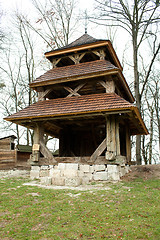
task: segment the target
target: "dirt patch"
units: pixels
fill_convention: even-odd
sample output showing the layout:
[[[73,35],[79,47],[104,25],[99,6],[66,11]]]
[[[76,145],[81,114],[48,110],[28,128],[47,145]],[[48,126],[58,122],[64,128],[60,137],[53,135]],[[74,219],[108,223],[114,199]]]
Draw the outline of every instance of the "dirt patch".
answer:
[[[108,190],[112,189],[110,187],[105,185],[104,183],[100,183],[100,182],[94,185],[81,185],[77,187],[68,186],[64,186],[48,185],[50,186],[40,184],[35,181],[33,181],[31,182],[22,184],[25,186],[34,186],[47,189],[62,190],[62,189],[69,190],[87,191],[100,190]]]
[[[158,165],[149,165],[131,166],[131,171],[123,177],[121,179],[125,181],[128,181],[133,180],[137,178],[141,178],[145,180],[150,179],[160,179],[160,164],[156,164]]]

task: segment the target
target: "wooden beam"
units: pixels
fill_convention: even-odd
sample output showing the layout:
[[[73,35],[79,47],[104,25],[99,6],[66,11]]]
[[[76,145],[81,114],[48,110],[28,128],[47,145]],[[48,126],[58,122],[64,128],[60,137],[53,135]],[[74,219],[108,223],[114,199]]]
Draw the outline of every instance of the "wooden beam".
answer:
[[[101,59],[99,60],[105,60],[105,55],[106,57],[105,51],[102,49],[95,51],[91,51]]]
[[[51,89],[47,89],[47,90],[39,92],[38,93],[38,101],[44,101],[45,100],[47,95],[53,90]]]
[[[66,97],[77,96],[82,96],[75,91],[69,87],[64,86],[64,89],[68,91],[69,92],[71,93]]]
[[[106,47],[104,46],[108,45],[108,40],[103,40],[105,41],[100,41],[99,43],[97,42],[95,43],[82,45],[70,48],[68,48],[60,50],[55,50],[50,52],[46,52],[45,55],[47,58],[52,56],[66,54],[73,52],[81,51],[81,50],[85,51],[83,50],[88,50],[89,48],[91,49],[97,47],[95,48],[100,47]]]
[[[110,147],[111,152],[116,153],[116,141],[115,126],[115,116],[112,115],[110,119],[111,119],[111,123],[110,128],[111,126],[111,132],[110,130],[111,135],[110,138],[111,136],[110,140],[111,144],[110,142],[111,146],[111,149]]]
[[[117,118],[116,121],[116,127],[115,125],[116,129],[115,132],[116,130],[116,155],[119,156],[120,154],[120,141],[119,128],[119,122]]]
[[[70,55],[69,57],[75,64],[79,64],[80,62],[80,61],[86,53],[81,53],[83,54],[78,54]]]
[[[120,155],[120,148],[119,131],[119,122],[117,120],[117,116],[113,115],[106,115],[106,136],[107,152],[107,156],[112,156],[112,158],[116,156],[116,155]]]
[[[38,162],[39,160],[40,155],[39,150],[37,147],[37,150],[35,150],[35,146],[39,147],[37,146],[39,146],[40,137],[41,135],[40,131],[41,131],[39,126],[37,123],[36,126],[34,129],[33,142],[32,151],[31,160],[34,162]]]
[[[62,58],[57,58],[59,59],[54,59],[52,60],[53,68],[56,68],[57,66],[57,65],[61,59]]]
[[[100,84],[106,89],[106,93],[114,93],[115,91],[115,85],[113,80],[111,81],[105,80],[107,81],[99,81]]]
[[[92,155],[91,154],[90,161],[91,161],[95,162],[98,156],[99,157],[101,155],[106,148],[107,147],[106,144],[106,137],[103,141],[97,148]]]
[[[131,143],[130,134],[130,130],[127,124],[126,125],[126,151],[127,163],[130,164],[131,162]]]
[[[56,163],[56,161],[53,156],[49,149],[48,149],[46,145],[45,145],[43,140],[40,140],[40,151],[46,159],[51,160],[55,163]]]
[[[74,89],[72,89],[69,87],[64,86],[65,89],[69,92],[71,93],[66,97],[77,96],[82,96],[77,92],[87,83],[83,83],[79,85]]]
[[[34,139],[33,143],[34,142],[32,149],[32,157],[31,157],[33,162],[38,161],[39,161],[40,156],[40,152],[42,153],[44,157],[50,159],[48,160],[52,159],[54,162],[54,158],[52,154],[46,146],[44,142],[44,130],[43,126],[39,125],[41,124],[36,124],[36,127],[34,129],[34,136],[33,141]]]
[[[110,120],[110,116],[106,116],[106,138],[107,152],[110,152],[111,150],[111,145],[110,141],[111,135],[111,127]]]

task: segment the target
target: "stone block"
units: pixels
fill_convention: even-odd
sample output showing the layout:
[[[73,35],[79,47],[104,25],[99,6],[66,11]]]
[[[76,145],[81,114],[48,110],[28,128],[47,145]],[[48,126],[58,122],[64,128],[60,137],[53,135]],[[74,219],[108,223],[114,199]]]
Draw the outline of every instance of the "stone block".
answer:
[[[121,167],[120,170],[120,177],[121,177],[128,173],[129,171],[129,166],[123,166],[125,167]]]
[[[63,177],[53,177],[52,180],[52,185],[60,186],[64,186],[65,184],[65,178]]]
[[[104,164],[102,165],[94,165],[94,170],[97,172],[101,171],[105,171],[106,168]]]
[[[41,168],[41,170],[48,170],[50,168],[48,166],[42,165]]]
[[[54,168],[51,168],[49,171],[49,177],[53,177],[53,172]]]
[[[105,171],[101,171],[103,172],[95,172],[93,175],[93,180],[97,181],[101,180],[99,181],[107,181],[108,179],[108,173]]]
[[[57,169],[61,170],[65,170],[66,168],[66,163],[58,163],[58,165]]]
[[[66,169],[69,169],[78,170],[78,168],[79,164],[77,163],[66,163]]]
[[[45,170],[40,170],[39,176],[42,177],[49,177],[49,170],[47,169]]]
[[[126,161],[126,157],[124,156],[118,155],[120,156],[116,156],[115,163],[121,165],[125,165]]]
[[[94,167],[95,166],[91,165],[89,167],[89,172],[92,173],[94,172]]]
[[[131,171],[130,166],[126,165],[128,166],[125,166],[126,172],[127,173],[129,173]]]
[[[54,167],[54,165],[49,165],[49,169],[53,169]]]
[[[80,171],[86,172],[90,172],[90,165],[80,165]]]
[[[32,170],[35,171],[39,171],[40,169],[40,167],[38,166],[31,166],[31,172]]]
[[[68,186],[72,186],[76,187],[80,185],[81,185],[82,181],[82,179],[78,177],[74,177],[76,178],[66,178],[65,181],[65,185]]]
[[[62,176],[70,178],[75,177],[79,176],[78,175],[78,171],[73,169],[65,169],[67,170],[62,170],[61,173]]]
[[[50,177],[41,177],[40,179],[40,183],[43,185],[51,185],[52,181],[52,178]]]
[[[123,176],[127,173],[125,167],[121,167],[120,172],[119,170],[120,176],[121,177]]]
[[[93,174],[91,173],[84,173],[84,178],[87,177],[90,181],[93,180]]]
[[[111,152],[106,152],[105,155],[106,160],[114,160],[115,158],[115,153]]]
[[[119,169],[117,165],[107,165],[107,168],[108,172],[112,172],[110,173],[115,172],[119,172]]]
[[[50,168],[49,175],[51,177],[60,177],[61,175],[61,170],[57,169],[53,169],[55,168],[51,169]]]
[[[108,180],[113,181],[119,181],[120,179],[120,173],[118,172],[108,172]]]
[[[39,171],[31,170],[30,173],[30,177],[33,181],[33,179],[38,179],[39,178],[39,174],[40,172]]]
[[[84,185],[89,184],[90,180],[87,176],[86,176],[82,178],[82,185]]]
[[[84,177],[85,173],[82,171],[79,170],[77,171],[78,177]]]

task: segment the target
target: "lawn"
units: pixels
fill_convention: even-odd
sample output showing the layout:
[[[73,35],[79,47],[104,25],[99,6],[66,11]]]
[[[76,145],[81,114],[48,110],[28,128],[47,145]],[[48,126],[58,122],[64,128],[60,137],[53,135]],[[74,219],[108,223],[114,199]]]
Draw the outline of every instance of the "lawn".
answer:
[[[22,185],[26,181],[30,181],[27,179],[10,179],[0,179],[0,239],[10,240],[11,239],[21,239],[25,240],[32,239],[44,240],[73,239],[126,239],[130,240],[139,239],[160,240],[160,180],[153,179],[146,181],[139,179],[129,182],[121,182],[114,184],[105,184],[111,189],[107,190],[77,191],[69,190],[59,190],[47,189]]]

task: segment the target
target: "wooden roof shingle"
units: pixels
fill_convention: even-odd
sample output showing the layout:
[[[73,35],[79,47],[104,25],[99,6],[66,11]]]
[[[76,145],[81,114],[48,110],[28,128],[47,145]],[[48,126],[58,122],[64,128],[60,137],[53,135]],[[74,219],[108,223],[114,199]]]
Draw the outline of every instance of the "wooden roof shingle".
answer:
[[[85,44],[89,44],[101,41],[107,41],[103,39],[97,39],[93,37],[86,33],[84,34],[80,37],[74,41],[67,45],[57,49],[52,49],[54,50],[48,52],[51,52],[63,49],[74,47],[80,46]]]
[[[148,134],[148,131],[141,117],[137,107],[122,98],[118,95],[114,93],[109,94],[105,93],[101,94],[96,94],[79,96],[75,96],[68,98],[60,98],[42,101],[40,101],[12,115],[4,119],[18,124],[22,121],[38,120],[51,118],[52,119],[56,118],[61,119],[62,116],[67,118],[71,116],[82,116],[89,113],[89,114],[110,113],[114,114],[122,111],[126,112],[128,111],[132,113],[136,117],[132,117],[132,120],[136,122],[140,127],[141,131],[136,134]]]
[[[41,85],[50,83],[48,82],[52,80],[54,80],[56,83],[57,81],[55,80],[60,80],[65,79],[63,80],[70,78],[78,76],[81,77],[88,74],[90,75],[94,73],[97,73],[105,71],[113,70],[118,68],[108,61],[104,60],[97,60],[95,61],[82,63],[74,65],[67,66],[55,68],[53,68],[34,80],[30,85],[32,87],[36,86],[39,84]]]

